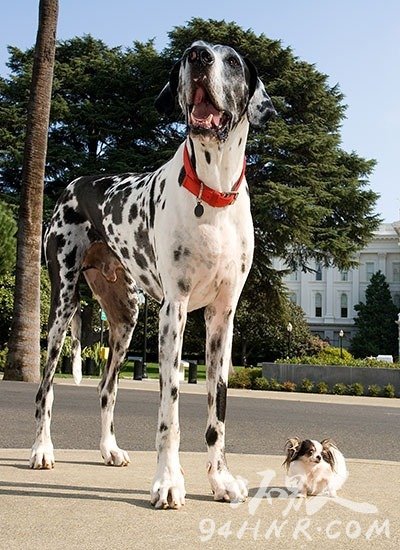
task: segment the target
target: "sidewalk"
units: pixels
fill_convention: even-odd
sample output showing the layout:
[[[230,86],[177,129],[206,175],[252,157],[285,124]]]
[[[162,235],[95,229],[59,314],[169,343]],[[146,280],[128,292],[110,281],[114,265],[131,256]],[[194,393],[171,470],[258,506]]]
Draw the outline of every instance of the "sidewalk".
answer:
[[[348,460],[349,478],[337,500],[314,497],[305,501],[288,497],[284,487],[283,457],[273,456],[227,454],[227,459],[232,472],[248,478],[249,500],[237,506],[213,501],[206,475],[206,456],[202,453],[181,453],[181,460],[186,480],[186,505],[180,510],[157,511],[149,505],[149,490],[155,469],[156,457],[154,452],[130,452],[131,464],[126,468],[107,467],[103,465],[98,451],[56,450],[56,465],[53,471],[38,471],[28,469],[28,449],[1,449],[0,454],[0,550],[22,550],[36,548],[56,550],[139,549],[158,550],[192,548],[238,548],[345,549],[349,548],[396,549],[400,543],[400,463],[390,462]]]

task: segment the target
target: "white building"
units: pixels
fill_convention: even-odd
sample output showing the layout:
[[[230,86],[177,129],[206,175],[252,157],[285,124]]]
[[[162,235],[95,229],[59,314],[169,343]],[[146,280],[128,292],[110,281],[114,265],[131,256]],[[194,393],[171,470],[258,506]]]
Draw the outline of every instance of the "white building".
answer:
[[[288,275],[284,279],[291,300],[303,308],[310,328],[313,333],[328,341],[335,346],[339,346],[339,331],[344,330],[343,346],[347,348],[355,331],[354,324],[355,311],[353,307],[361,301],[365,301],[365,291],[369,283],[371,275],[379,270],[384,274],[389,285],[394,303],[400,308],[400,221],[382,224],[368,245],[357,256],[358,267],[347,271],[341,271],[336,268],[324,268],[317,264],[311,266],[315,271],[305,273],[299,270]],[[283,261],[277,260],[274,264],[276,268],[285,269]]]

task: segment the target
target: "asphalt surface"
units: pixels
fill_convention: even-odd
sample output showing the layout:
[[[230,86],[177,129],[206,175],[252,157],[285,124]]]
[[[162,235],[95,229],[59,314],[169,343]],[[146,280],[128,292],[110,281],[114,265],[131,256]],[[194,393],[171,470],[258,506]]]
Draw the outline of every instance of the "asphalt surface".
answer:
[[[253,399],[246,397],[238,397],[242,392],[231,390],[227,410],[226,449],[228,453],[282,455],[286,438],[296,436],[315,439],[333,438],[347,457],[362,459],[395,460],[398,455],[400,430],[400,409],[397,405],[398,400],[380,400],[381,406],[369,406],[369,398],[357,398],[353,401],[358,405],[348,404],[343,398],[333,402],[319,402],[303,401],[303,397],[288,396],[286,400],[284,395]],[[65,385],[60,381],[56,384],[52,428],[52,436],[55,449],[98,449],[100,434],[100,411],[97,392],[95,385],[77,387],[73,385]],[[115,426],[118,444],[123,448],[139,451],[154,451],[159,397],[157,383],[143,382],[144,387],[151,387],[155,391],[145,391],[133,389],[119,389],[115,416]],[[37,388],[35,384],[2,381],[0,385],[0,448],[31,448],[34,436],[34,399]],[[204,452],[206,448],[204,438],[207,414],[205,390],[200,384],[194,389],[199,394],[193,394],[182,392],[180,396],[181,450],[191,452]],[[269,392],[255,392],[259,398]]]

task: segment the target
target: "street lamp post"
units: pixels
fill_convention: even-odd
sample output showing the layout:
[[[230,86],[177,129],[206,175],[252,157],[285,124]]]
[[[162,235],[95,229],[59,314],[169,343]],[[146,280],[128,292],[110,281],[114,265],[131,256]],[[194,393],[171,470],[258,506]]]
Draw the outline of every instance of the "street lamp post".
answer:
[[[344,332],[342,329],[339,331],[339,335],[340,351],[340,357],[342,360],[343,356],[343,342]]]
[[[289,322],[286,327],[288,339],[288,358],[290,358],[291,352],[291,336],[293,329],[293,325]]]

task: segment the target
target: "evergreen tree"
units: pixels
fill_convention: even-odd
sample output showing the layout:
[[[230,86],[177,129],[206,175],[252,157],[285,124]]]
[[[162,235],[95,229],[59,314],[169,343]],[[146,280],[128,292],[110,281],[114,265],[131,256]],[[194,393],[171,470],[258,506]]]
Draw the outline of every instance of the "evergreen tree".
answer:
[[[371,276],[370,282],[366,290],[365,303],[361,302],[353,308],[359,313],[354,322],[357,329],[357,333],[353,338],[351,344],[351,351],[356,357],[375,356],[382,354],[390,354],[397,357],[397,345],[398,329],[395,323],[397,319],[397,309],[392,300],[389,287],[385,277],[380,271]]]

